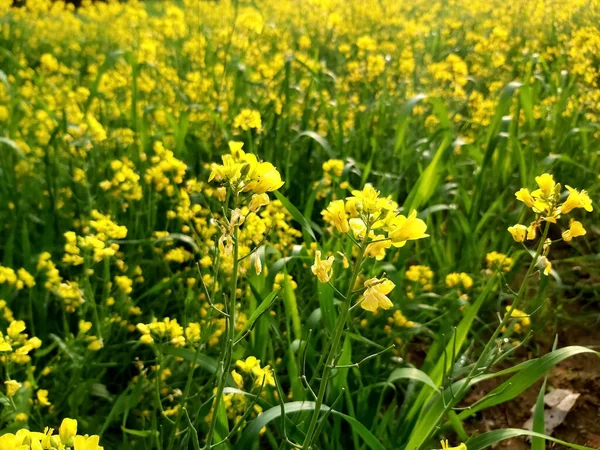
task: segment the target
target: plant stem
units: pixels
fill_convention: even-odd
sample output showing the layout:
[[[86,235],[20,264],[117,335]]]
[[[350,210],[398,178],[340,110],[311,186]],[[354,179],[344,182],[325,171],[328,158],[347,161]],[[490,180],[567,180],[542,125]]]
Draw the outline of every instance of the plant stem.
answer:
[[[512,318],[512,313],[516,308],[528,284],[529,278],[534,269],[543,249],[544,243],[548,234],[550,224],[547,222],[537,249],[524,278],[511,306],[489,340],[486,344],[478,359],[470,371],[461,387],[453,397],[454,401],[450,401],[445,407],[436,420],[435,424],[430,428],[430,432],[415,450],[421,450],[427,443],[437,428],[439,423],[448,412],[462,397],[470,386],[470,382],[477,374],[488,354],[502,330]],[[442,397],[445,394],[441,393]]]
[[[316,429],[317,423],[331,372],[335,366],[335,361],[342,334],[344,330],[347,318],[349,314],[352,297],[353,288],[360,271],[360,267],[363,261],[367,238],[369,229],[367,229],[362,243],[359,249],[359,253],[348,287],[347,293],[341,307],[334,331],[329,353],[324,367],[315,406],[302,448],[302,450],[308,450],[314,440],[317,436]]]
[[[233,238],[234,242],[233,253],[233,278],[231,286],[231,292],[227,309],[228,316],[225,318],[227,326],[227,335],[222,354],[221,363],[222,371],[219,375],[217,390],[214,401],[211,421],[204,448],[210,449],[214,435],[217,417],[227,377],[231,367],[232,360],[235,329],[235,308],[237,297],[238,271],[239,265],[238,224],[234,228]],[[234,211],[237,207],[237,195],[234,195],[233,206]]]
[[[183,410],[186,406],[186,402],[190,392],[196,365],[200,353],[201,347],[198,342],[198,346],[195,353],[189,369],[185,388],[183,396],[180,403],[180,408],[177,415],[170,437],[167,449],[171,450],[175,441],[177,430],[181,417]],[[192,431],[190,429],[190,434]]]

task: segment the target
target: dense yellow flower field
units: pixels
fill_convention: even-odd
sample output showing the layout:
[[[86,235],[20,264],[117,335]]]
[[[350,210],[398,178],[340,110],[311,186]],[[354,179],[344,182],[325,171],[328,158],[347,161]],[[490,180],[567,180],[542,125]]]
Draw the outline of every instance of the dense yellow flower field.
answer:
[[[0,0],[0,382],[0,450],[47,449],[63,450],[212,448],[405,449],[483,449],[509,438],[528,435],[535,450],[555,442],[577,450],[596,446],[584,429],[576,445],[545,433],[542,398],[553,382],[544,381],[534,413],[533,430],[500,427],[480,434],[472,425],[486,409],[514,400],[569,356],[599,357],[593,349],[580,346],[541,348],[546,330],[563,331],[573,322],[595,329],[587,320],[598,316],[599,243],[595,202],[599,193],[600,6],[596,0],[489,0],[390,0],[82,1],[80,6],[49,0]],[[471,399],[473,387],[493,378],[497,387]]]

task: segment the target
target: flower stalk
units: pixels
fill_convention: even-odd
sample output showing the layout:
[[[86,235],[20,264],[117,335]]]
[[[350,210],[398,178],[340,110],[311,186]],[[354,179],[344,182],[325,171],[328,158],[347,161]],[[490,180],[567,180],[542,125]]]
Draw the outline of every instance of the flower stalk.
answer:
[[[227,336],[223,348],[219,365],[220,371],[218,381],[217,390],[215,394],[213,410],[209,429],[206,440],[205,448],[210,450],[214,436],[218,412],[218,408],[220,407],[227,376],[231,369],[233,350],[235,335],[235,309],[237,298],[237,290],[239,266],[239,248],[238,237],[239,225],[235,224],[233,232],[233,277],[231,287],[231,291],[227,305],[227,314],[226,319]],[[234,202],[233,209],[237,209],[237,194],[234,194]]]
[[[339,347],[341,339],[350,310],[351,301],[353,296],[353,290],[364,258],[368,233],[368,230],[359,247],[359,252],[349,283],[346,295],[345,295],[335,327],[330,349],[323,370],[314,410],[311,419],[302,450],[307,450],[311,448],[312,443],[317,436],[316,429],[319,415],[332,371],[335,367],[336,357],[339,352]]]

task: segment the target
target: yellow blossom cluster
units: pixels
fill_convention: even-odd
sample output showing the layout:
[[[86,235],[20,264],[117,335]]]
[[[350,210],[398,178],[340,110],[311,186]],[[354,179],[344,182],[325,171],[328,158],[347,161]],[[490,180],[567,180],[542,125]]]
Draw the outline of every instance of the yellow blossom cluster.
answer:
[[[424,291],[429,291],[433,289],[433,281],[434,273],[429,266],[419,265],[411,265],[405,273],[405,278],[414,284],[406,286],[407,292],[407,296],[410,298],[414,298],[416,288],[421,289]]]
[[[12,268],[8,267],[0,266],[0,284],[7,284],[14,287],[18,290],[20,290],[26,287],[31,289],[35,284],[35,279],[28,271],[23,268],[19,268],[16,272]]]
[[[566,185],[568,193],[566,199],[562,200],[562,186],[554,180],[553,175],[545,173],[535,178],[538,188],[531,192],[526,188],[521,188],[515,195],[517,199],[533,211],[535,215],[534,219],[529,225],[517,224],[507,228],[515,242],[522,243],[536,239],[543,228],[543,224],[558,224],[558,220],[564,215],[571,213],[578,208],[589,212],[593,211],[592,201],[586,190],[578,190]],[[562,230],[562,239],[566,242],[571,242],[574,238],[586,235],[586,230],[580,222],[571,217],[567,228]],[[545,239],[538,263],[546,276],[552,272],[552,264],[548,257],[552,243],[551,239]],[[548,226],[546,226],[543,235],[547,236]]]
[[[517,333],[521,333],[527,330],[531,323],[530,316],[526,313],[522,311],[517,309],[513,309],[510,315],[511,319],[509,324],[512,324],[512,329]],[[505,317],[511,309],[511,306],[507,304],[506,309]],[[502,331],[506,331],[506,327]]]
[[[3,334],[0,330],[0,359],[3,363],[12,362],[22,365],[28,364],[31,360],[30,352],[41,347],[42,341],[36,337],[29,338],[28,334],[24,333],[26,327],[24,322],[19,320],[12,320]]]
[[[115,198],[124,198],[128,200],[140,200],[142,197],[142,188],[139,183],[140,175],[136,173],[134,163],[126,157],[119,160],[114,160],[109,164],[113,174],[112,178],[105,180],[100,183],[100,187],[106,191],[110,191]]]
[[[197,323],[189,323],[185,329],[178,323],[177,319],[171,319],[167,317],[160,321],[156,318],[148,324],[140,323],[136,325],[137,330],[141,333],[140,341],[145,344],[151,344],[156,342],[161,343],[168,343],[178,347],[185,346],[186,342],[193,343],[198,342],[200,335],[200,325]]]
[[[54,434],[54,428],[46,427],[43,432],[33,432],[27,429],[21,429],[14,433],[7,433],[0,436],[0,449],[5,450],[34,450],[49,449],[72,450],[103,450],[104,447],[99,445],[100,441],[99,436],[95,435],[90,436],[77,434],[78,423],[75,419],[64,418],[59,428],[58,434]]]
[[[493,270],[498,269],[504,272],[509,272],[512,268],[514,264],[514,260],[506,255],[495,251],[486,254],[486,260],[487,270]]]
[[[117,239],[124,239],[127,235],[127,227],[119,225],[112,221],[110,216],[102,214],[98,210],[93,210],[91,214],[91,218],[89,222],[89,227],[86,227],[87,232],[81,236],[70,230],[64,234],[66,242],[65,247],[65,254],[63,257],[63,263],[76,266],[84,264],[84,256],[82,256],[82,250],[90,250],[94,262],[99,262],[107,258],[114,256],[119,249],[119,244],[110,241]],[[95,233],[89,233],[91,227]]]
[[[270,162],[259,162],[257,158],[254,154],[244,152],[242,142],[229,141],[230,154],[223,155],[222,159],[223,165],[213,164],[210,176],[208,182],[214,180],[220,183],[227,183],[236,192],[252,192],[257,196],[279,189],[284,184],[278,171]]]

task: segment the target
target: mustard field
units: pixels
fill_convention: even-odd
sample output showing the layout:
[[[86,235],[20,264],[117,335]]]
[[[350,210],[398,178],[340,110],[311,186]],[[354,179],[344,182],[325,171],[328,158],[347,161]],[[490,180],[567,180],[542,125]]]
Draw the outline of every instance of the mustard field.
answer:
[[[600,3],[595,0],[410,0],[82,1],[80,5],[51,0],[0,1],[0,450],[199,449],[354,449],[443,450],[599,448],[598,405],[600,250],[597,201],[600,190]],[[582,393],[561,427],[549,426],[543,398],[558,387]],[[490,413],[520,409],[532,420],[528,429],[520,420],[490,421]],[[579,361],[589,369],[574,369],[566,385],[554,376],[569,361]]]

